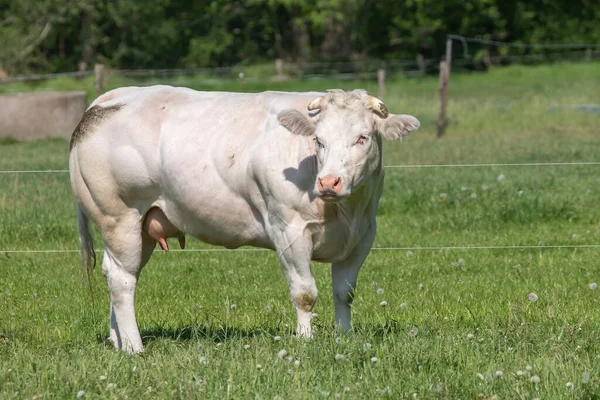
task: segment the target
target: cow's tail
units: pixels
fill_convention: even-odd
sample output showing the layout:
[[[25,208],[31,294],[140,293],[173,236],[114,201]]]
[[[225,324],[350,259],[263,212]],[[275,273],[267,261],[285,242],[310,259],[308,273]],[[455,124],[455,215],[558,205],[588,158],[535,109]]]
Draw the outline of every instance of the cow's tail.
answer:
[[[96,265],[96,256],[93,241],[93,237],[90,230],[89,219],[79,203],[77,206],[77,224],[81,248],[80,255],[82,266],[85,272],[89,288],[92,305],[94,305],[94,298],[93,294],[91,274]]]

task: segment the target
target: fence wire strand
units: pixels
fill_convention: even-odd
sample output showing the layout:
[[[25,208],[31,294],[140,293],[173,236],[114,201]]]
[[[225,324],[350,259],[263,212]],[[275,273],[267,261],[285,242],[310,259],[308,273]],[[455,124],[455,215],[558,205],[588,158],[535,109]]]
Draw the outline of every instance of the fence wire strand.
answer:
[[[415,164],[393,165],[387,165],[383,168],[392,169],[407,169],[430,168],[463,168],[476,167],[480,168],[489,167],[525,167],[556,166],[589,166],[600,165],[600,161],[582,162],[545,162],[523,163],[476,163],[454,164]],[[48,170],[0,170],[0,174],[16,174],[21,173],[25,174],[42,173],[67,173],[70,171],[66,169],[52,169]]]
[[[600,249],[600,244],[583,244],[581,245],[477,245],[455,246],[418,246],[396,247],[373,247],[370,251],[440,251],[463,250],[523,250],[566,249]],[[175,249],[169,250],[169,252],[180,253],[223,253],[246,252],[261,252],[272,251],[268,249],[258,248],[224,249],[226,248],[205,248],[203,249]],[[72,253],[79,253],[81,250],[67,249],[55,249],[43,250],[26,249],[22,250],[0,250],[0,254],[8,255],[13,254],[22,254],[29,253],[33,254]],[[95,252],[103,252],[103,249],[99,249]]]

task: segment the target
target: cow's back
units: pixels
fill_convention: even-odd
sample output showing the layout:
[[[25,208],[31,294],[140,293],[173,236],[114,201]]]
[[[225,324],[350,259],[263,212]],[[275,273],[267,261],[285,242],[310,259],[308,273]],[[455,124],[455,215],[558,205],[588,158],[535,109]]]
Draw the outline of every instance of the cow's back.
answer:
[[[158,205],[177,228],[206,242],[231,247],[248,244],[264,247],[272,247],[268,232],[271,218],[292,218],[301,202],[310,202],[306,187],[314,178],[304,176],[310,172],[312,143],[309,138],[293,135],[278,123],[277,114],[286,107],[306,111],[306,105],[320,93],[299,94],[274,92],[251,94],[194,91],[189,89],[164,86],[145,88],[125,88],[104,94],[96,106],[104,110],[113,107],[115,111],[93,124],[79,139],[75,147],[78,157],[92,159],[82,165],[82,175],[96,175],[99,186],[112,182],[111,190],[130,206],[143,211]],[[106,187],[97,187],[94,191],[107,191]]]

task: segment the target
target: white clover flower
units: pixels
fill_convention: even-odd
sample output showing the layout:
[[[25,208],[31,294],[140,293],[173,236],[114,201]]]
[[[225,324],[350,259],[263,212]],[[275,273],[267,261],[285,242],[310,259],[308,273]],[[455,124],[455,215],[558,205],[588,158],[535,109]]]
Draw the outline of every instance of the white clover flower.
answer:
[[[572,240],[577,240],[579,236],[577,233],[573,233],[571,237]]]
[[[523,190],[519,190],[517,193],[520,198],[523,194],[525,192]]]
[[[500,182],[504,181],[505,179],[505,178],[504,174],[500,174],[497,178],[497,181]]]
[[[401,303],[399,307],[401,308],[405,308],[407,307],[407,303],[403,302],[404,303]]]
[[[532,292],[528,294],[528,300],[533,303],[534,301],[535,303],[538,299],[538,295]]]
[[[281,340],[281,336],[274,336],[273,339],[276,343],[277,342]]]
[[[566,386],[567,389],[572,389],[574,388],[574,384],[571,382],[567,382],[565,386]]]
[[[263,368],[262,364],[256,364],[256,368],[257,370],[261,370]]]
[[[377,287],[378,285],[378,283],[374,281],[372,283],[372,287]]]
[[[418,290],[423,290],[424,288],[424,284],[422,283],[421,282],[418,286]]]
[[[468,339],[466,340],[472,340],[476,337],[471,333],[467,334],[466,338]]]
[[[387,301],[383,301],[379,304],[381,307],[385,307],[384,308],[388,306],[388,302]]]
[[[248,344],[246,344],[242,347],[247,350],[248,349],[250,348],[250,345]]]
[[[413,252],[411,251],[407,251],[406,256],[410,257],[413,256]]]
[[[378,288],[376,292],[379,295],[383,295],[384,293],[384,289],[382,288]]]
[[[501,378],[503,375],[503,371],[499,370],[498,369],[495,373],[495,376],[499,378]]]
[[[340,337],[336,337],[335,339],[335,343],[338,344],[341,342],[341,338]]]
[[[102,376],[99,376],[99,380],[102,381],[106,380],[108,378],[104,375],[100,375]]]
[[[485,378],[483,374],[479,373],[478,374],[477,372],[476,377],[483,381],[485,380]]]
[[[106,388],[110,390],[111,389],[117,388],[115,387],[118,386],[114,383],[108,383],[106,387]]]
[[[440,201],[442,202],[446,200],[447,198],[447,194],[445,193],[440,193],[439,198]]]
[[[461,186],[460,190],[463,191],[467,191],[468,189],[468,187],[466,186]]]
[[[525,372],[521,370],[518,370],[516,373],[517,376],[521,376],[525,375]]]
[[[334,357],[336,361],[341,361],[345,359],[344,355],[337,353]]]
[[[288,351],[285,349],[280,350],[277,354],[277,355],[279,359],[283,359],[288,355]]]
[[[219,342],[215,344],[217,345],[215,346],[219,347],[223,346],[223,343],[221,342]]]
[[[528,371],[532,371],[532,369],[533,369],[531,365],[526,365],[526,370]]]
[[[482,191],[487,191],[489,189],[488,185],[484,184],[481,186]]]
[[[371,350],[372,346],[371,343],[365,343],[363,346],[363,350]]]
[[[530,378],[530,382],[534,383],[535,384],[539,384],[541,380],[539,377],[540,376],[535,375]]]
[[[465,260],[461,258],[459,258],[457,262],[458,265],[460,266],[464,266],[465,264]]]
[[[350,387],[346,386],[344,386],[343,391],[344,392],[346,392],[350,391]]]
[[[414,327],[408,331],[407,335],[410,337],[415,337],[417,336],[419,331],[417,327]]]
[[[289,354],[286,358],[287,361],[289,362],[293,361],[293,357],[290,355]]]
[[[231,310],[235,310],[237,309],[237,305],[234,303],[230,305],[231,309]]]
[[[588,373],[587,371],[583,373],[582,379],[582,383],[586,384],[590,382],[591,377],[589,371]]]
[[[271,312],[272,310],[271,306],[270,305],[266,305],[264,309],[266,312]]]
[[[301,364],[302,363],[298,360],[295,360],[294,362],[294,366],[299,367]]]
[[[76,396],[76,398],[78,398],[79,399],[85,396],[85,391],[83,390],[79,390]]]
[[[231,269],[229,271],[228,269],[228,274],[231,275],[235,272],[233,271],[235,270]]]
[[[594,282],[589,284],[589,289],[592,290],[596,290],[598,286],[597,283]]]
[[[476,199],[477,197],[477,195],[474,191],[473,194],[472,192],[470,196],[471,198],[472,199]]]
[[[371,362],[372,364],[376,364],[380,361],[379,360],[378,358],[374,356],[374,357],[371,358]]]
[[[203,356],[199,357],[199,360],[198,360],[200,364],[207,365],[208,363],[208,359],[206,358],[208,357]]]

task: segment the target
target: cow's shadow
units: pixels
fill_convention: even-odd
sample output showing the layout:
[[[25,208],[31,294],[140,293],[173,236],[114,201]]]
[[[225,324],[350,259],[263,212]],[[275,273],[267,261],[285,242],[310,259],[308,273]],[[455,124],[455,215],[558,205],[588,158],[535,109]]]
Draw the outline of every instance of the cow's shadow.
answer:
[[[296,336],[295,333],[285,328],[259,326],[248,328],[243,328],[220,325],[208,326],[197,325],[193,326],[169,327],[158,327],[142,331],[141,334],[144,347],[158,340],[171,340],[177,342],[197,341],[208,340],[216,343],[222,343],[227,340],[248,339],[259,336],[273,337],[278,336]],[[387,321],[379,324],[354,324],[354,330],[349,335],[360,335],[366,337],[372,337],[383,340],[390,335],[407,334],[415,325],[402,323],[395,321]],[[314,324],[322,335],[339,335],[332,324]],[[108,344],[105,336],[97,335],[97,342]]]
[[[248,339],[257,336],[267,336],[271,337],[279,335],[288,335],[292,333],[285,329],[281,328],[267,328],[259,326],[252,328],[242,328],[227,326],[184,326],[180,327],[158,327],[141,331],[142,341],[145,346],[156,341],[166,339],[180,342],[202,340],[209,340],[218,343],[233,339]],[[98,334],[96,338],[96,342],[111,345],[105,335]]]
[[[305,158],[299,163],[298,168],[289,167],[283,170],[283,174],[286,180],[293,183],[298,189],[304,192],[307,192],[311,201],[315,198],[314,188],[317,172],[317,160],[316,155],[312,155]]]

